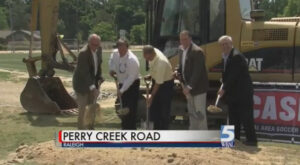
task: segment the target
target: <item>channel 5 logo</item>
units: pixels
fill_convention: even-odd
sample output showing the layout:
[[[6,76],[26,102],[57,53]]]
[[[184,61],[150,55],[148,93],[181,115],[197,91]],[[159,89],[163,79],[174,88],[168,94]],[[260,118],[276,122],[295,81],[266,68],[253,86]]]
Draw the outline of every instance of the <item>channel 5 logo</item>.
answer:
[[[232,125],[222,125],[221,128],[221,134],[220,132],[221,138],[220,136],[222,147],[233,147],[234,145],[234,137],[235,139],[234,130],[234,126]]]

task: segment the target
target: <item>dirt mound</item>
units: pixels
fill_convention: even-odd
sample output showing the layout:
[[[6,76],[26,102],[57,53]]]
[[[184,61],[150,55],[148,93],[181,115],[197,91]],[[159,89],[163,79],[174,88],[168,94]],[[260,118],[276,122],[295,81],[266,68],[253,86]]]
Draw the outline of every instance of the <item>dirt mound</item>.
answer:
[[[161,149],[155,148],[149,148],[145,149],[141,148],[113,148],[91,149],[67,149],[56,147],[53,141],[42,143],[32,146],[22,145],[17,148],[15,153],[11,153],[6,161],[0,162],[3,164],[26,163],[49,164],[65,164],[74,165],[104,164],[108,165],[113,164],[128,164],[132,165],[137,164],[142,164],[146,165],[151,164],[207,164],[211,165],[250,164],[299,164],[300,160],[296,156],[294,150],[285,148],[269,146],[258,146],[260,148],[244,146],[243,144],[237,143],[235,148],[232,149],[228,148],[223,149],[213,148],[165,148]]]

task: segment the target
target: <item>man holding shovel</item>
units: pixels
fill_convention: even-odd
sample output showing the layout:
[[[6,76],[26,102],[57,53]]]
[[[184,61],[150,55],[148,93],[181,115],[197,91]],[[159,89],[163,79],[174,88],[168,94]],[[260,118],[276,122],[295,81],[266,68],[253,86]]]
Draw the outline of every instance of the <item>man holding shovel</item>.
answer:
[[[222,74],[223,87],[219,90],[218,94],[225,99],[225,101],[228,106],[229,124],[235,126],[235,138],[240,141],[240,125],[243,124],[245,130],[247,142],[246,140],[245,144],[248,145],[256,146],[257,142],[256,135],[254,127],[253,108],[253,88],[252,81],[250,75],[248,71],[248,66],[245,57],[236,49],[233,46],[232,38],[229,36],[221,36],[218,41],[222,50],[222,56],[224,60],[224,71]]]
[[[160,51],[150,45],[148,45],[143,48],[143,53],[145,60],[149,61],[150,69],[150,75],[153,81],[152,84],[151,96],[147,101],[147,110],[150,106],[150,120],[154,122],[154,128],[152,129],[159,130],[165,130],[169,129],[171,102],[173,94],[173,88],[174,84],[172,67],[165,55]]]
[[[111,55],[109,62],[110,74],[116,81],[118,86],[117,93],[118,97],[121,102],[122,108],[129,108],[129,113],[122,115],[121,119],[122,121],[121,126],[122,124],[122,129],[127,130],[136,130],[136,119],[137,107],[139,92],[140,81],[139,78],[139,62],[135,54],[128,49],[129,45],[127,41],[123,39],[119,39],[116,44],[117,48]]]
[[[206,94],[208,90],[208,77],[205,64],[205,57],[202,49],[192,42],[192,39],[188,31],[182,31],[180,34],[180,57],[178,72],[180,74],[177,76],[184,84],[183,88],[183,92],[187,99],[187,105],[189,117],[189,123],[190,121],[189,130],[208,130],[207,124],[206,109]]]
[[[91,34],[88,39],[88,45],[83,48],[80,52],[78,56],[78,63],[73,76],[73,87],[76,93],[78,106],[79,110],[78,121],[78,129],[94,129],[94,124],[97,106],[88,106],[90,107],[94,107],[94,109],[86,109],[87,106],[96,104],[96,100],[99,94],[99,87],[103,81],[101,69],[102,57],[102,50],[100,46],[100,41],[101,41],[100,37],[96,34]],[[87,119],[84,117],[86,116],[90,117]]]

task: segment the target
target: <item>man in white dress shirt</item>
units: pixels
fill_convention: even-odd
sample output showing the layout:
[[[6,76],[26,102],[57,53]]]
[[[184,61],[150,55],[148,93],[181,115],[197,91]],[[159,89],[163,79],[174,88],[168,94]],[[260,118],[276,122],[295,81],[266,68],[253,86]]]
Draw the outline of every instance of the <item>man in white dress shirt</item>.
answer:
[[[117,78],[119,85],[118,95],[122,100],[123,107],[129,107],[129,113],[121,118],[122,122],[122,129],[127,130],[136,130],[136,116],[139,91],[140,82],[139,77],[139,62],[135,54],[134,54],[128,49],[129,45],[127,41],[120,38],[117,42],[117,49],[112,52],[109,62],[110,75]]]

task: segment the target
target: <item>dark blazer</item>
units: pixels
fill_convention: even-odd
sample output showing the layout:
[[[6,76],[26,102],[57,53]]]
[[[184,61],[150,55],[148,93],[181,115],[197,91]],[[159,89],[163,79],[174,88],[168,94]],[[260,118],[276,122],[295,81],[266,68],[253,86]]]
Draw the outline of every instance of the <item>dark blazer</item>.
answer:
[[[193,88],[190,91],[191,95],[195,96],[196,95],[204,93],[208,91],[208,85],[209,85],[206,67],[205,62],[205,57],[202,49],[196,45],[195,44],[191,44],[186,56],[185,63],[184,74],[182,74],[182,57],[183,52],[181,50],[180,54],[180,58],[178,72],[181,73],[181,74],[179,75],[184,75],[184,79],[182,76],[182,79],[185,85],[188,85]]]
[[[248,66],[244,56],[237,50],[233,48],[230,53],[229,55],[225,66],[225,70],[222,74],[223,88],[225,92],[224,98],[227,103],[231,103],[238,102],[246,104],[252,104],[253,96],[253,86],[251,78],[248,71]]]
[[[90,91],[89,87],[93,84],[95,85],[98,90],[99,86],[99,81],[102,80],[102,72],[101,68],[102,58],[102,48],[100,47],[97,51],[96,53],[98,58],[98,68],[96,76],[95,77],[94,60],[92,53],[88,46],[85,46],[80,52],[78,56],[78,62],[73,77],[73,87],[76,93],[86,94]]]

